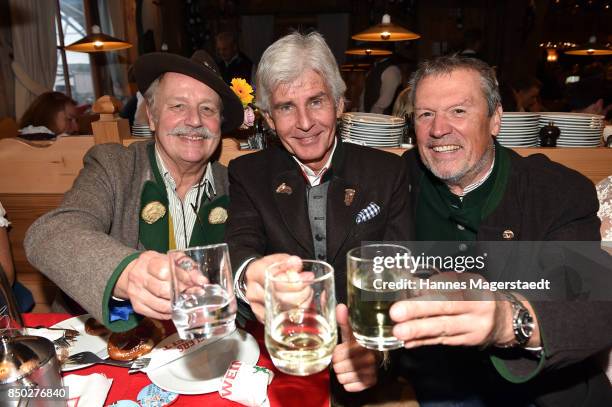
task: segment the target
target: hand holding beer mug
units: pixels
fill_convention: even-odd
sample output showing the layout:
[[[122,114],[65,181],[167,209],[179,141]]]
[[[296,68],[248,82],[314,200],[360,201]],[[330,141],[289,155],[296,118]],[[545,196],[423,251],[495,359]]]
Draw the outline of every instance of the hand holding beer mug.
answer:
[[[267,268],[265,283],[265,343],[274,364],[279,370],[292,375],[304,376],[316,373],[326,368],[330,362],[332,351],[337,341],[335,310],[336,306],[333,267],[323,261],[303,260],[293,256],[283,262],[273,264]]]
[[[214,336],[225,336],[235,330],[235,317],[237,306],[233,290],[232,274],[227,243],[168,251],[172,280],[172,318],[178,333],[181,339],[208,338]]]
[[[402,246],[391,244],[372,244],[353,248],[347,254],[347,278],[349,317],[355,338],[359,344],[369,349],[378,350],[389,350],[402,347],[404,343],[392,335],[393,322],[389,315],[389,309],[394,302],[409,298],[410,290],[406,283],[416,277],[411,274],[410,250]]]

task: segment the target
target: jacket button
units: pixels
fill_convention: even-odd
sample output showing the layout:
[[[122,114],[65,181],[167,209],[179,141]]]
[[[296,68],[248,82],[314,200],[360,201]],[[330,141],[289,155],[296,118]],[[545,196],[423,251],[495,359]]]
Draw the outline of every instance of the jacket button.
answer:
[[[320,254],[316,256],[318,257],[317,258],[320,260],[325,260],[325,255]]]
[[[321,241],[325,238],[322,235],[318,234],[317,235],[316,233],[315,238],[317,241]]]

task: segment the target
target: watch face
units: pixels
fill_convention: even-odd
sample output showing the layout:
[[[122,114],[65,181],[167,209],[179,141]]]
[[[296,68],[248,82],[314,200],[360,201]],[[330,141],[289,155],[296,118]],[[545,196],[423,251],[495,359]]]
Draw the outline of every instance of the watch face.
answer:
[[[532,317],[527,310],[523,310],[518,317],[518,321],[519,329],[522,335],[529,339],[533,332],[534,326],[534,322]]]

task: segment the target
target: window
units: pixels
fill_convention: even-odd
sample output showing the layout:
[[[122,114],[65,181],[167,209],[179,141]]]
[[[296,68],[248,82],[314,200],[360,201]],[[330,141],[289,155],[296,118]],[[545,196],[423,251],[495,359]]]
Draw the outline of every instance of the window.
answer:
[[[56,30],[57,34],[58,56],[58,63],[54,90],[66,93],[66,79],[70,84],[72,96],[79,104],[91,104],[95,101],[95,97],[90,62],[90,56],[85,53],[67,51],[60,47],[59,30]],[[87,35],[87,25],[84,10],[83,0],[60,0],[59,2],[64,45],[68,45],[82,38]],[[64,76],[62,53],[65,53],[68,69],[68,79]]]

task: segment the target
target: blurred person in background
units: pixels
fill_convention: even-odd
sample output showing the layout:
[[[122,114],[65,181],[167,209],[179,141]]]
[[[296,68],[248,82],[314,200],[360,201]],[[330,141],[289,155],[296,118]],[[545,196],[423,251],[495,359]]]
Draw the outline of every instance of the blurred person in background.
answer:
[[[530,75],[522,75],[513,79],[510,84],[516,103],[516,111],[523,112],[538,112],[543,111],[539,97],[542,84],[538,79]]]
[[[401,117],[412,116],[412,104],[410,99],[411,89],[409,86],[401,91],[398,95],[394,104],[393,109],[392,115],[394,116]]]
[[[253,64],[249,58],[239,50],[238,39],[236,33],[232,32],[220,32],[215,38],[215,45],[218,58],[216,61],[220,69],[221,75],[226,83],[230,85],[232,78],[240,78],[245,79],[248,83],[252,83],[251,81]]]
[[[606,82],[602,71],[595,66],[587,69],[578,82],[568,85],[567,90],[567,100],[570,111],[578,113],[585,113],[606,116],[612,108],[609,97],[606,93]]]
[[[4,273],[8,281],[12,288],[12,291],[17,303],[18,310],[21,312],[28,312],[33,308],[34,304],[33,296],[29,290],[19,282],[17,282],[8,233],[8,227],[10,226],[10,222],[5,218],[6,213],[1,203],[0,204],[0,273]],[[4,305],[0,300],[0,308]]]
[[[376,62],[366,76],[364,90],[362,96],[363,100],[362,104],[364,112],[368,112],[382,114],[391,114],[396,99],[399,93],[402,89],[402,74],[396,60],[391,56],[380,60]]]
[[[19,129],[20,137],[30,140],[44,140],[53,139],[57,136],[63,134],[78,134],[77,109],[77,103],[71,98],[60,92],[45,92],[37,97],[28,108],[21,118],[19,123],[20,131]]]
[[[465,31],[464,36],[464,42],[463,40],[464,48],[459,52],[459,56],[475,58],[483,60],[482,51],[483,46],[482,31],[478,28],[472,28]]]
[[[402,144],[414,144],[414,138],[413,109],[411,99],[411,87],[407,85],[398,95],[393,107],[393,116],[404,118],[406,122],[404,129],[404,134],[402,140]]]

